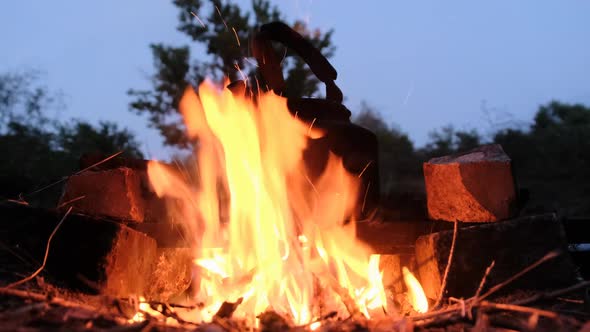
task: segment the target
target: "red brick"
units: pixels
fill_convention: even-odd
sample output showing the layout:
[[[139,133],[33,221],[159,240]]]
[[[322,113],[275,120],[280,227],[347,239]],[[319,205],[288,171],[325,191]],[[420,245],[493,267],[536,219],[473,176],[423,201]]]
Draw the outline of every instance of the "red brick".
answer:
[[[495,260],[494,266],[487,278],[486,289],[506,280],[530,265],[553,250],[561,250],[565,252],[560,256],[544,263],[514,282],[510,286],[525,289],[539,289],[566,286],[575,282],[577,274],[571,258],[567,253],[565,235],[562,225],[552,214],[529,217],[459,228],[450,270],[447,279],[445,295],[460,298],[474,296],[487,267]],[[438,296],[448,260],[453,234],[452,229],[419,237],[416,243],[416,259],[421,283],[428,298],[434,299]]]
[[[104,216],[127,221],[143,222],[145,217],[145,202],[142,176],[140,172],[129,168],[119,168],[103,171],[87,171],[80,174],[71,176],[66,183],[62,197],[60,199],[59,205],[64,208],[69,206],[73,206],[73,211],[89,215],[98,216]]]
[[[385,288],[393,290],[395,294],[401,294],[407,290],[406,286],[403,279],[402,267],[406,267],[416,275],[417,275],[416,260],[414,255],[392,255],[388,254],[386,255],[381,255],[379,267],[383,274],[383,284]]]
[[[63,211],[72,205],[75,212],[96,216],[107,217],[121,221],[137,223],[167,223],[171,224],[179,222],[177,213],[170,213],[174,211],[178,211],[180,202],[171,198],[159,198],[153,190],[145,168],[138,168],[118,167],[86,171],[80,174],[71,176],[66,183],[58,205]],[[169,171],[181,176],[175,167],[167,165]],[[148,234],[153,236],[158,234]]]
[[[356,222],[356,232],[357,238],[369,245],[375,254],[406,254],[413,253],[413,246],[418,236],[427,233],[432,227],[432,222],[428,221],[394,221],[390,222],[370,221]]]
[[[104,278],[98,282],[100,292],[111,296],[124,297],[131,295],[143,295],[151,286],[151,276],[157,255],[157,248],[156,241],[146,235],[131,229],[125,226],[117,224],[119,229],[114,235],[110,250],[105,257],[104,263],[100,266],[104,272]]]
[[[157,245],[155,240],[144,234],[119,223],[85,215],[71,213],[64,220],[52,239],[45,271],[50,278],[70,288],[86,292],[96,292],[112,296],[125,297],[132,295],[142,295],[149,286],[157,256]],[[0,231],[8,247],[22,248],[38,261],[42,262],[49,236],[65,213],[55,211],[16,205],[0,206],[0,211],[4,217],[0,223]],[[10,261],[2,263],[11,266]],[[9,254],[8,258],[13,259]]]
[[[432,159],[423,165],[427,197],[427,206],[429,218],[436,220],[473,222],[492,222],[509,218],[513,216],[515,212],[516,194],[510,159],[504,152],[500,145],[486,145],[465,153]]]
[[[147,290],[145,294],[146,298],[153,300],[164,301],[168,301],[173,297],[180,294],[190,287],[191,281],[191,275],[193,264],[193,250],[189,248],[158,248],[157,253],[157,257]]]

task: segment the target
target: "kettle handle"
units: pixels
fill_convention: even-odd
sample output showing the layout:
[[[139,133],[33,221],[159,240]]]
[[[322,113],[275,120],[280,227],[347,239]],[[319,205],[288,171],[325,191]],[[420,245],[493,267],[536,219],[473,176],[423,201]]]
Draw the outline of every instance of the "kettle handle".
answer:
[[[301,57],[307,64],[316,77],[326,85],[326,99],[339,103],[344,99],[341,91],[334,81],[337,77],[337,73],[335,69],[321,52],[300,34],[284,23],[280,22],[271,22],[261,26],[259,32],[253,37],[251,45],[254,57],[257,59],[259,70],[271,89],[278,94],[283,94],[286,86],[283,75],[280,60],[277,56],[272,47],[271,41],[279,42],[291,49]]]

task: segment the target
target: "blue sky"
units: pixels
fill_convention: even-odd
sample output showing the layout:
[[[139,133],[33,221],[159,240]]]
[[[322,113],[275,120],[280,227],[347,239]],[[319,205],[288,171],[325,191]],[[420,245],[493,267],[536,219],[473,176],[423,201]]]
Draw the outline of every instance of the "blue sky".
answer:
[[[486,132],[500,122],[527,123],[538,106],[553,99],[590,104],[590,1],[504,0],[482,1],[368,1],[274,0],[290,21],[303,18],[313,27],[336,29],[333,41],[338,49],[332,61],[339,73],[338,83],[346,96],[345,104],[354,112],[364,100],[381,112],[387,122],[397,125],[419,145],[426,143],[429,131],[451,123],[461,130],[474,127]],[[161,139],[154,131],[147,129],[147,121],[126,110],[129,100],[125,92],[130,88],[145,88],[149,86],[147,78],[152,72],[152,59],[148,47],[149,42],[161,42],[176,45],[190,42],[175,29],[177,12],[170,1],[113,0],[91,1],[70,0],[52,1],[21,0],[0,2],[0,72],[33,68],[45,71],[44,80],[50,88],[64,92],[67,109],[60,116],[87,119],[91,121],[112,120],[133,130],[144,144],[143,149],[152,157],[165,158],[169,152],[161,146]],[[195,56],[205,56],[200,47],[194,47]],[[482,112],[482,104],[492,112]]]

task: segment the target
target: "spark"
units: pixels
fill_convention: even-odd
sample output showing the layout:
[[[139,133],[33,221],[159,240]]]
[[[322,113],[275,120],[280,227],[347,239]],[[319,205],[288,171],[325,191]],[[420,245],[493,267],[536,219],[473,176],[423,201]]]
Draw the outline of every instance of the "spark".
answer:
[[[202,20],[197,16],[197,14],[192,11],[190,13],[193,15],[202,26],[204,28],[206,28],[206,26]]]
[[[282,66],[284,61],[285,60],[287,55],[287,50],[289,50],[285,47],[283,56],[280,62],[281,67]]]
[[[239,38],[237,33],[234,27],[232,27],[232,30],[236,39],[238,46],[239,47],[241,46]]]
[[[367,163],[367,164],[359,174],[358,177],[359,179],[362,176],[367,169],[372,163],[373,162],[372,160]]]
[[[311,134],[312,129],[314,124],[317,119],[318,118],[314,118],[312,121],[308,130],[308,136],[312,135]]]
[[[246,57],[243,58],[243,60],[256,67],[258,67],[258,64],[252,60]]]
[[[411,81],[410,86],[408,90],[407,94],[404,100],[403,105],[404,106],[408,103],[409,99],[411,96],[413,92],[414,88],[414,81]]]
[[[244,82],[248,81],[246,76],[241,69],[238,63],[234,63],[234,66],[236,69],[240,74]]]
[[[316,188],[315,186],[307,174],[304,174],[305,178],[310,185],[312,189],[316,195],[318,197],[319,197],[319,193]]]
[[[221,13],[218,7],[216,5],[215,8],[226,29],[227,30],[229,31],[229,29],[227,24],[223,18]]]

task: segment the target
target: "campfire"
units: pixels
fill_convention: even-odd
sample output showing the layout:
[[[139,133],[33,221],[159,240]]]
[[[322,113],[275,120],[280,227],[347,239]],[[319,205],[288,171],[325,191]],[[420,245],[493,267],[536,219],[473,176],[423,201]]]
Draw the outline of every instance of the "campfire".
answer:
[[[331,153],[324,172],[314,182],[310,178],[303,160],[303,152],[310,137],[321,137],[323,132],[289,114],[286,99],[269,92],[258,96],[256,103],[206,81],[199,88],[199,96],[189,87],[180,103],[190,137],[199,137],[198,164],[195,170],[201,186],[197,189],[190,188],[177,176],[155,161],[148,164],[149,179],[158,195],[173,198],[181,202],[181,219],[195,235],[196,298],[205,305],[197,316],[208,322],[225,302],[238,303],[234,316],[245,318],[257,325],[255,318],[269,308],[290,318],[296,325],[309,324],[333,310],[341,317],[360,314],[367,318],[397,309],[388,305],[379,268],[379,257],[365,244],[356,238],[355,221],[350,219],[357,206],[358,175],[348,173],[339,158]],[[425,297],[413,274],[407,270],[405,279],[415,295],[413,304],[420,313],[428,310]],[[230,195],[227,207],[219,199],[219,187]],[[219,222],[225,213],[227,221]]]
[[[568,243],[562,220],[551,214],[518,216],[518,193],[511,169],[511,161],[499,145],[487,145],[464,153],[432,159],[424,164],[426,220],[397,220],[388,213],[388,206],[380,206],[375,134],[351,123],[339,89],[335,84],[336,73],[327,60],[302,37],[282,23],[270,23],[254,37],[254,54],[268,85],[265,89],[247,80],[234,82],[206,80],[196,88],[188,86],[179,104],[189,139],[195,144],[193,162],[173,165],[158,161],[129,160],[118,156],[83,157],[81,171],[68,177],[57,210],[35,209],[20,201],[5,202],[0,207],[10,221],[2,227],[10,250],[27,246],[27,255],[43,258],[41,267],[22,278],[14,278],[0,289],[0,296],[34,302],[0,314],[0,321],[12,328],[36,323],[50,311],[75,329],[103,329],[102,323],[117,331],[187,330],[216,331],[260,330],[265,331],[412,331],[462,322],[479,331],[495,325],[521,330],[580,328],[587,314],[578,310],[589,300],[579,295],[590,284],[580,279],[566,248]],[[270,43],[273,39],[291,47],[309,62],[310,68],[326,86],[326,100],[283,98],[284,80]],[[558,298],[575,309],[554,303],[538,308],[527,305]],[[53,284],[39,277],[46,270]]]

